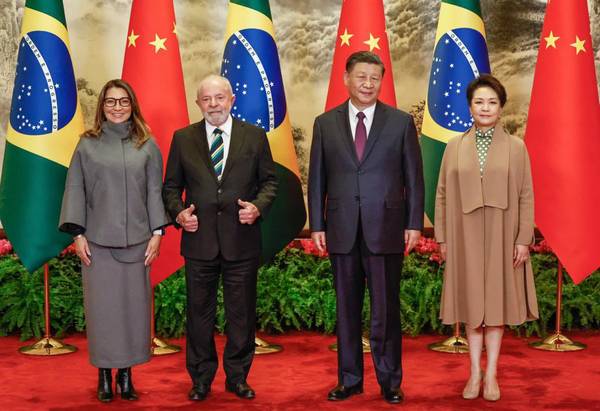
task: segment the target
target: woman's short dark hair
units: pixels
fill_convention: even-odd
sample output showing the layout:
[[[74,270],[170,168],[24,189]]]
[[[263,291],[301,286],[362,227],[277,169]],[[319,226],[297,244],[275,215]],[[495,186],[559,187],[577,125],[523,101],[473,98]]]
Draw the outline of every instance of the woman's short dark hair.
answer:
[[[471,81],[467,89],[467,100],[470,107],[473,97],[474,93],[477,89],[484,87],[490,88],[495,91],[500,101],[500,106],[503,107],[507,100],[507,94],[505,88],[499,80],[490,74],[483,74]]]
[[[381,74],[383,75],[385,70],[384,64],[378,55],[374,53],[367,51],[360,51],[353,53],[347,58],[346,63],[345,69],[348,74],[356,64],[361,63],[365,63],[378,65],[382,70]]]

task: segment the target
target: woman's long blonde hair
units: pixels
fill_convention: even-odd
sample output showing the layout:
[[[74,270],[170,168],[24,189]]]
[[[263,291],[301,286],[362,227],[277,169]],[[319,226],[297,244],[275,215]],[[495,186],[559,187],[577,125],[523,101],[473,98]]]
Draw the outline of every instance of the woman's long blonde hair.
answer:
[[[86,131],[81,135],[84,137],[98,138],[101,132],[102,123],[107,120],[103,109],[106,93],[111,88],[119,88],[125,90],[131,101],[131,138],[137,148],[141,147],[150,137],[150,129],[142,116],[137,98],[131,86],[126,81],[119,79],[114,79],[107,82],[103,87],[99,95],[94,123],[91,129]]]

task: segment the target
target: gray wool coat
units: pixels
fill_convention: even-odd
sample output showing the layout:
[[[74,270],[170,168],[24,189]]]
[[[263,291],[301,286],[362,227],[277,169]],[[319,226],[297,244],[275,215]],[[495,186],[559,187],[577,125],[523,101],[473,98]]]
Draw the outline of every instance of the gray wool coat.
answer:
[[[84,228],[86,238],[93,243],[107,247],[126,247],[148,241],[153,231],[169,223],[161,197],[162,181],[162,158],[156,143],[151,139],[138,149],[129,138],[129,123],[118,124],[105,122],[102,127],[102,132],[99,138],[82,137],[75,151],[68,171],[60,218],[61,229],[70,223]]]

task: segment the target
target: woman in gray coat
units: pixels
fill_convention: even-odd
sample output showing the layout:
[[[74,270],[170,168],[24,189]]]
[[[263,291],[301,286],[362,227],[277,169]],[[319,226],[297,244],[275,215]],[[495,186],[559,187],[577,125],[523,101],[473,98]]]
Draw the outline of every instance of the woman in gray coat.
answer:
[[[112,401],[112,369],[117,367],[116,388],[124,399],[134,400],[138,398],[132,383],[131,366],[149,361],[151,353],[150,340],[150,296],[149,267],[158,254],[164,227],[168,222],[161,197],[162,181],[162,158],[159,150],[149,133],[149,128],[143,119],[134,93],[129,84],[119,79],[109,81],[100,92],[93,128],[83,134],[73,155],[68,172],[60,219],[60,229],[73,235],[77,254],[81,260],[89,354],[91,364],[99,368],[98,399],[104,402]]]

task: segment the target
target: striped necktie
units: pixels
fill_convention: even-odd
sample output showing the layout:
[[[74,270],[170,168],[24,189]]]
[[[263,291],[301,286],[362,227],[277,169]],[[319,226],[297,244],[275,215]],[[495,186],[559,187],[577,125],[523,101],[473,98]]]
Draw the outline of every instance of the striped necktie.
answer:
[[[220,179],[223,171],[224,155],[224,142],[222,136],[223,131],[219,128],[215,128],[212,134],[213,140],[210,149],[211,162],[212,162],[215,173],[218,179]]]

